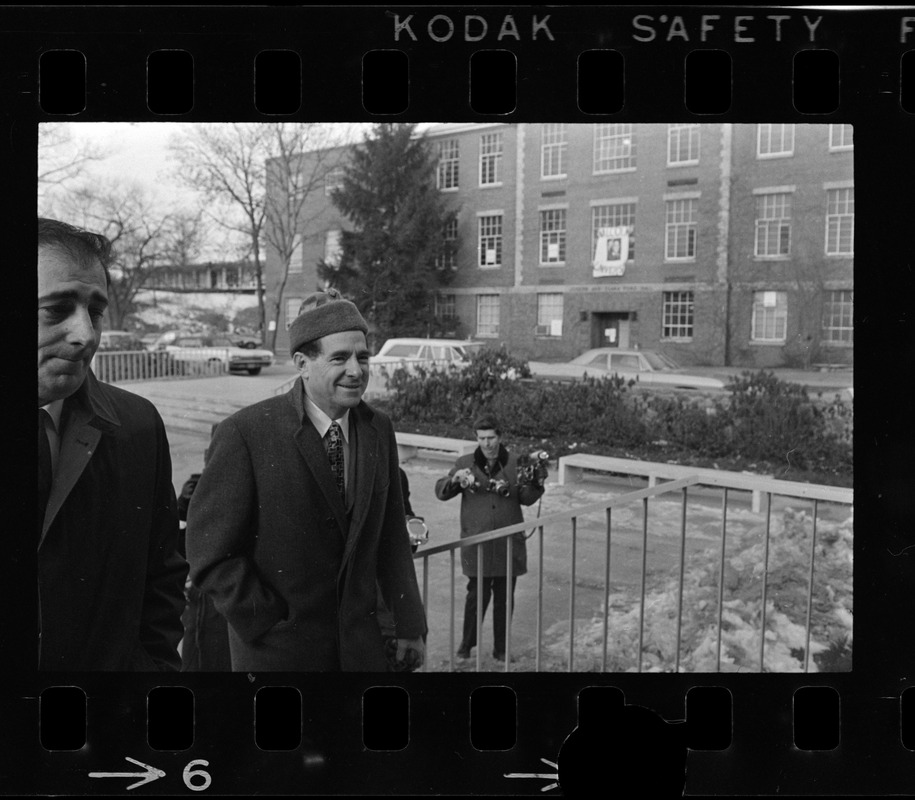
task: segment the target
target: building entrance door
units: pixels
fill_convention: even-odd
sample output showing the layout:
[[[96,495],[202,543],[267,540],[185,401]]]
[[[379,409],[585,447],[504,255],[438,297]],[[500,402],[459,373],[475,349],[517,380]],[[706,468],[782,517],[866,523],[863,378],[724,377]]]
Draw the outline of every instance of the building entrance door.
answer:
[[[594,312],[592,315],[591,348],[606,347],[629,348],[630,320],[630,312]]]

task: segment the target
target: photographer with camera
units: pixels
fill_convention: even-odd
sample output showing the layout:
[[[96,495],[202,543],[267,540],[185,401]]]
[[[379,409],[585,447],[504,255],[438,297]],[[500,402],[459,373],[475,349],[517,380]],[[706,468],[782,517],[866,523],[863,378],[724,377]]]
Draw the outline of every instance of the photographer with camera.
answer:
[[[474,424],[478,447],[473,453],[459,458],[447,476],[440,479],[435,486],[436,496],[443,501],[461,495],[461,539],[525,521],[521,507],[533,505],[543,494],[546,475],[546,454],[517,458],[501,444],[501,429],[494,417],[482,416]],[[477,547],[466,547],[461,550],[462,572],[468,579],[462,639],[457,656],[467,659],[477,642],[476,620],[478,603],[477,550],[482,548],[482,613],[484,617],[492,594],[494,611],[494,645],[493,656],[497,661],[506,659],[506,599],[509,594],[507,583],[507,539],[483,543]],[[512,611],[516,578],[526,572],[526,547],[524,534],[520,532],[512,535],[512,577],[510,594]]]

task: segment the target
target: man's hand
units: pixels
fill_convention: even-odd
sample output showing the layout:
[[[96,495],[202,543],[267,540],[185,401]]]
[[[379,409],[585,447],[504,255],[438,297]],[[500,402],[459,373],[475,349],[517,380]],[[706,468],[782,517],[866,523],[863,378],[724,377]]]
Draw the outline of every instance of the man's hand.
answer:
[[[424,659],[424,643],[423,638],[419,637],[414,639],[397,639],[397,646],[396,661],[406,671],[413,671],[418,669],[423,665]]]

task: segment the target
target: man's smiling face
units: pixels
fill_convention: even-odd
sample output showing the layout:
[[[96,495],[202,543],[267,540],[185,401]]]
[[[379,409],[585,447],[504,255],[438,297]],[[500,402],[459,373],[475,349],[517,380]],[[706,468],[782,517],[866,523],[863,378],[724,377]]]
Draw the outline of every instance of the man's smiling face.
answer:
[[[367,386],[369,378],[369,353],[364,332],[356,330],[334,333],[320,339],[321,351],[314,359],[299,353],[294,354],[294,360],[303,378],[306,395],[332,419],[338,419],[348,409],[358,405]]]

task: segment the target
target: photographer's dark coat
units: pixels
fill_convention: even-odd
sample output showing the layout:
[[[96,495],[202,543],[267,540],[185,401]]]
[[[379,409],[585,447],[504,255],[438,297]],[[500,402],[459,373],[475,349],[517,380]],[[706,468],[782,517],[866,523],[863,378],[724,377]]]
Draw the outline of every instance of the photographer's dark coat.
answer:
[[[188,507],[187,550],[193,583],[211,596],[217,609],[228,619],[233,671],[388,671],[388,665],[376,613],[378,585],[395,619],[398,638],[418,638],[426,634],[425,615],[419,594],[406,525],[394,431],[389,419],[362,402],[350,411],[350,429],[355,438],[356,457],[351,459],[347,507],[335,488],[323,442],[304,410],[304,389],[300,378],[289,393],[254,404],[220,423],[210,445],[207,462]]]
[[[436,497],[446,501],[461,494],[461,539],[525,521],[521,505],[532,506],[544,493],[544,487],[532,484],[518,485],[517,458],[501,445],[496,465],[491,475],[480,447],[473,453],[459,457],[447,476],[440,479],[435,486]],[[484,577],[505,576],[507,572],[507,541],[489,541],[478,547],[466,547],[461,550],[462,573],[469,578],[477,575],[478,549],[482,550],[482,573]],[[512,534],[512,576],[519,576],[527,572],[526,541],[523,533]],[[457,471],[470,468],[481,487],[474,492],[450,481]],[[509,493],[506,497],[486,489],[491,479],[505,479],[509,485]]]
[[[181,620],[187,564],[178,552],[179,528],[168,441],[160,415],[149,400],[98,381],[90,371],[81,388],[64,402],[59,463],[47,506],[38,549],[40,640],[40,670],[97,671],[144,671],[177,670],[181,662],[177,650],[183,631]]]

